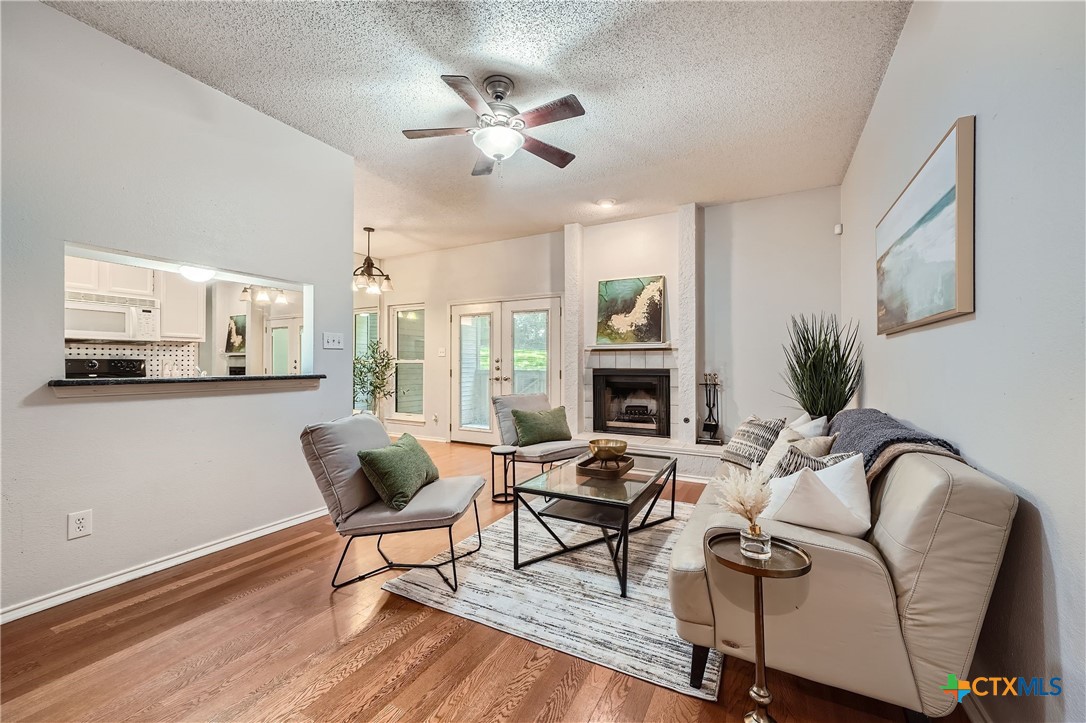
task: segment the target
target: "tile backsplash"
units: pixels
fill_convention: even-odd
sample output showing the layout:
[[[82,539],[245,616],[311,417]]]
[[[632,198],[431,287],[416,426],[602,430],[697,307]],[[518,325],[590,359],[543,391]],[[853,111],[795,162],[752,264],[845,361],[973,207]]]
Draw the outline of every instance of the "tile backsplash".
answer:
[[[126,344],[115,342],[89,342],[65,341],[65,358],[95,358],[144,359],[146,363],[147,376],[153,378],[162,378],[169,364],[173,366],[173,376],[188,377],[198,376],[198,342],[157,342],[137,344]]]

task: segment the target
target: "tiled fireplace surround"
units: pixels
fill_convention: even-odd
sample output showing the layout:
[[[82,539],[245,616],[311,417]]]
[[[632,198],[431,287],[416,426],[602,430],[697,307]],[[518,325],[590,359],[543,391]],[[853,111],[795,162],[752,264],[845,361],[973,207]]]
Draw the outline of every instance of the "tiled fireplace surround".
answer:
[[[671,439],[678,438],[680,430],[675,425],[683,425],[678,403],[679,392],[676,372],[677,366],[674,351],[670,349],[654,350],[608,350],[590,349],[584,354],[585,364],[582,376],[584,388],[583,393],[584,404],[583,421],[583,431],[593,433],[593,389],[595,369],[666,369],[671,372],[670,387],[670,396],[671,406],[669,416]],[[641,445],[650,445],[657,440],[649,439],[640,439]]]

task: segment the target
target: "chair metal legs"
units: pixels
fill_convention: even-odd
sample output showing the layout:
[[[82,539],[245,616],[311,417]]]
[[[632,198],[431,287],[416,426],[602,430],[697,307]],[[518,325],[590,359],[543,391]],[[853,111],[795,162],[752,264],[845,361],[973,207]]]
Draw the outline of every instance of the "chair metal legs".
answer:
[[[439,563],[397,563],[390,559],[381,548],[381,541],[384,535],[379,533],[377,543],[377,550],[386,564],[345,581],[337,582],[338,575],[351,544],[356,537],[369,537],[373,535],[353,535],[349,537],[332,578],[331,584],[333,588],[338,589],[354,583],[362,581],[381,573],[396,569],[434,569],[449,588],[455,593],[458,588],[458,580],[456,568],[456,561],[481,550],[481,528],[477,505],[477,501],[473,501],[474,513],[477,527],[478,543],[475,548],[459,554],[455,553],[452,535],[452,525],[445,527],[448,535],[450,554],[450,559]],[[440,567],[452,563],[452,581],[448,579]]]

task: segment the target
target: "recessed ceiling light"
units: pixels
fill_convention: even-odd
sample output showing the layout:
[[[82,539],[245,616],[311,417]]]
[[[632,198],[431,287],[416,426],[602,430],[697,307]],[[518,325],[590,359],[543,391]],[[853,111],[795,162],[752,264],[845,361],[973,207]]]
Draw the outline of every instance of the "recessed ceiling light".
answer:
[[[610,208],[614,207],[617,203],[616,199],[612,198],[603,198],[605,199],[600,199],[595,202],[595,204],[603,208]]]

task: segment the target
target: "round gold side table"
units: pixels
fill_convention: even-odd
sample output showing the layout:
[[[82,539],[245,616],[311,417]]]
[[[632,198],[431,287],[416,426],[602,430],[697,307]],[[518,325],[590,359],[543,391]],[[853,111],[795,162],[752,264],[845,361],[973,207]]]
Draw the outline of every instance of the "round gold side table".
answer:
[[[712,536],[706,545],[719,563],[730,569],[752,576],[754,580],[755,646],[756,667],[754,684],[748,692],[757,707],[744,716],[744,723],[776,723],[767,710],[773,699],[767,688],[765,665],[763,595],[762,578],[793,578],[803,576],[810,571],[812,563],[808,553],[795,544],[774,538],[772,542],[772,556],[764,561],[745,557],[740,551],[740,536],[736,531]]]

